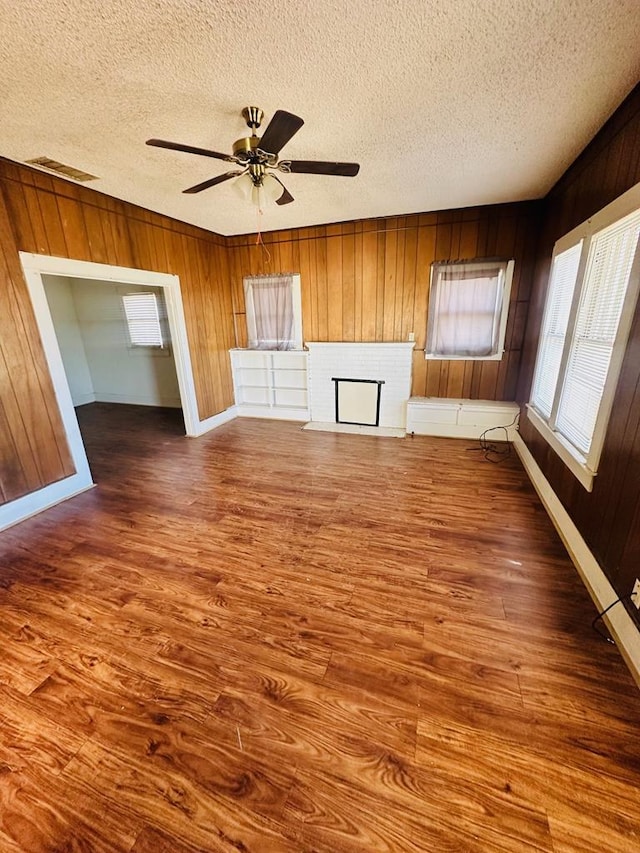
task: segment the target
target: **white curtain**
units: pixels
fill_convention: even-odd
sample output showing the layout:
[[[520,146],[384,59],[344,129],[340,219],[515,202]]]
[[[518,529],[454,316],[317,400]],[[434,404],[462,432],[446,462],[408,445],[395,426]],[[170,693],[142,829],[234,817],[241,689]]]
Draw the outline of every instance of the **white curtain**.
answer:
[[[498,349],[504,273],[500,265],[482,266],[476,263],[439,266],[435,268],[432,286],[428,354],[440,356],[477,357],[494,355]]]
[[[295,349],[293,300],[292,296],[293,280],[292,275],[266,275],[244,278],[244,284],[249,347],[253,349],[272,350],[288,350]]]

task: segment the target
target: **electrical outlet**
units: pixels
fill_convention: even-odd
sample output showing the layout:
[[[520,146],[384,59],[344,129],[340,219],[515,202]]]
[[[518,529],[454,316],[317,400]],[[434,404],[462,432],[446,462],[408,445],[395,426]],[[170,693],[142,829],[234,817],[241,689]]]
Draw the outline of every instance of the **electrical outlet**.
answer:
[[[632,601],[637,609],[640,609],[640,579],[636,579],[633,588],[631,595],[632,597]]]

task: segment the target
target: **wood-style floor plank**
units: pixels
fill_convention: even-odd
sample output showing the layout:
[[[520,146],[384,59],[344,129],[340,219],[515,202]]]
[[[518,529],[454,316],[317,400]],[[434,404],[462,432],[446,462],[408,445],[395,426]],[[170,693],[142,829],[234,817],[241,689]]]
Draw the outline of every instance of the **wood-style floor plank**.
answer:
[[[0,851],[103,853],[468,853],[593,853],[630,853],[640,848],[640,738],[640,696],[616,649],[592,632],[593,606],[516,458],[492,465],[467,442],[419,437],[405,440],[302,431],[297,424],[238,419],[197,440],[184,438],[177,411],[97,404],[78,410],[96,488],[0,535]]]

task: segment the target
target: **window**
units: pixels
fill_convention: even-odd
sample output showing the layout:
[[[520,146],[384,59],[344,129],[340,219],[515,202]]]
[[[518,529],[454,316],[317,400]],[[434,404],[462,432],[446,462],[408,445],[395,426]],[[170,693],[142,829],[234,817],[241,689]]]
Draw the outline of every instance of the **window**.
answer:
[[[271,275],[248,277],[244,278],[244,285],[248,340],[250,349],[275,350],[302,349],[300,276],[295,274],[288,275]]]
[[[164,344],[157,295],[152,292],[139,292],[123,295],[122,299],[131,346],[136,347],[152,347],[163,348]]]
[[[499,261],[481,260],[472,262],[438,263],[432,264],[429,303],[429,315],[425,356],[432,359],[490,359],[497,360],[502,358],[514,261]]]
[[[639,265],[640,209],[628,209],[640,206],[640,184],[558,242],[554,250],[529,407],[528,417],[589,492],[597,469],[638,291]]]

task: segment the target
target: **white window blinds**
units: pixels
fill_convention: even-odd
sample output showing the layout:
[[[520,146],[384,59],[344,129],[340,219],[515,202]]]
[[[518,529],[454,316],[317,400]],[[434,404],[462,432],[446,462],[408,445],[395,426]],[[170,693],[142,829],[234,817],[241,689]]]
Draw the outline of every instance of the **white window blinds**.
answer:
[[[540,413],[548,418],[551,414],[560,368],[582,247],[582,242],[555,256],[551,271],[547,302],[540,338],[538,359],[533,384],[531,402]]]
[[[584,280],[573,334],[568,353],[555,427],[579,450],[586,456],[589,451],[604,390],[640,231],[640,211],[595,234],[591,241]]]
[[[121,296],[123,303],[131,345],[145,347],[163,347],[163,338],[158,307],[158,302],[156,294],[152,292],[139,292]]]
[[[559,240],[554,253],[527,417],[585,488],[590,491],[598,468],[640,287],[640,188],[638,184]]]

